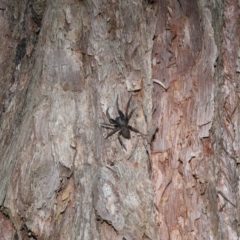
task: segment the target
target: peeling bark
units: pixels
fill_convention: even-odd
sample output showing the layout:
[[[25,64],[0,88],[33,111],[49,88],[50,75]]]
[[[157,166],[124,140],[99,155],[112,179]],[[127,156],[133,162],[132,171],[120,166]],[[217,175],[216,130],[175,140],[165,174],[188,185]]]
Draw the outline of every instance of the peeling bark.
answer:
[[[161,239],[238,239],[239,235],[238,220],[239,216],[238,203],[239,194],[238,185],[238,163],[237,144],[233,143],[238,140],[238,121],[239,117],[237,88],[238,74],[236,70],[239,41],[233,41],[238,38],[239,30],[236,23],[239,17],[239,7],[237,1],[220,2],[194,1],[189,2],[177,1],[170,1],[166,4],[161,1],[158,13],[153,51],[153,78],[163,83],[167,88],[156,84],[154,88],[154,104],[156,109],[152,120],[159,126],[155,141],[152,146],[153,154],[152,154],[156,201],[158,212],[159,233]]]
[[[104,239],[108,240],[173,239],[237,239],[239,235],[239,131],[239,40],[239,5],[236,0],[226,1],[112,1],[87,0],[81,1],[65,0],[53,1],[35,0],[18,2],[1,0],[0,5],[1,52],[0,59],[0,103],[1,107],[0,150],[0,232],[4,239]],[[108,107],[110,116],[118,116],[115,102],[118,95],[121,110],[125,107],[130,95],[134,95],[129,108],[136,109],[130,121],[130,125],[140,130],[144,135],[131,132],[131,140],[123,139],[126,150],[119,143],[116,134],[105,140],[108,130],[101,128],[101,123],[107,120],[106,111]]]

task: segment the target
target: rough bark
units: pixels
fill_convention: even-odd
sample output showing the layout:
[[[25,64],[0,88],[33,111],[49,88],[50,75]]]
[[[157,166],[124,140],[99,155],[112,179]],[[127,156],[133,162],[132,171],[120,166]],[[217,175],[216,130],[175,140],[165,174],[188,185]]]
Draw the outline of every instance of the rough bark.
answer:
[[[8,1],[0,0],[1,53],[0,58],[0,93],[1,115],[0,142],[1,146],[0,175],[0,232],[4,239],[81,239],[85,240],[100,239],[153,239],[237,239],[239,235],[239,136],[239,50],[239,5],[237,1],[144,1],[56,0]],[[127,148],[126,152],[118,141],[117,134],[105,140],[108,130],[101,128],[100,123],[107,121],[106,111],[108,107],[111,117],[117,117],[116,99],[119,95],[120,108],[124,110],[130,95],[133,95],[130,109],[137,107],[129,124],[146,135],[131,132],[131,140],[122,139]]]
[[[10,1],[10,3],[5,2],[2,12],[2,29],[5,33],[2,40],[6,44],[1,65],[3,70],[6,65],[9,76],[2,74],[2,82],[7,93],[1,97],[3,106],[1,140],[2,146],[0,198],[2,213],[9,218],[9,222],[2,217],[3,221],[9,225],[9,234],[16,235],[20,239],[34,238],[41,239],[157,239],[153,187],[149,174],[150,152],[145,151],[150,147],[147,138],[133,133],[131,141],[124,141],[127,151],[122,148],[115,137],[105,140],[106,131],[100,128],[100,123],[106,121],[106,108],[110,107],[110,116],[117,116],[115,102],[118,94],[120,102],[120,107],[124,109],[131,93],[134,95],[130,108],[138,107],[131,120],[131,125],[146,133],[151,121],[152,106],[151,101],[152,84],[151,77],[151,52],[153,41],[148,37],[154,35],[154,22],[148,21],[154,18],[154,8],[146,3],[127,1],[120,2],[98,1],[48,1],[19,2]],[[7,44],[13,45],[9,56]]]
[[[160,127],[153,146],[152,162],[155,188],[156,204],[159,212],[158,216],[159,232],[161,239],[238,239],[239,235],[239,137],[239,92],[238,88],[239,78],[238,62],[239,40],[239,5],[237,1],[167,1],[160,1],[157,17],[156,30],[153,52],[153,78],[158,85],[154,85],[154,105],[156,109],[152,120]]]

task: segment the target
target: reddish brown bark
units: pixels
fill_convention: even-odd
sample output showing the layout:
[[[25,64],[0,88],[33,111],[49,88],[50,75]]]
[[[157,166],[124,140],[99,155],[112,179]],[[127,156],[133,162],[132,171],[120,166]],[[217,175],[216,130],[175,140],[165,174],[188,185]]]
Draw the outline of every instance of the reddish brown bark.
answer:
[[[238,183],[239,133],[238,134],[239,109],[238,105],[239,99],[237,84],[239,78],[237,69],[239,41],[235,41],[239,35],[239,27],[236,23],[239,19],[239,7],[237,1],[220,2],[208,5],[207,2],[185,1],[169,1],[168,3],[160,1],[153,52],[153,78],[158,80],[162,84],[154,86],[154,102],[156,109],[153,119],[159,127],[153,147],[152,157],[158,214],[159,232],[161,239],[238,239],[239,233],[238,220],[239,216],[238,203],[239,194]]]

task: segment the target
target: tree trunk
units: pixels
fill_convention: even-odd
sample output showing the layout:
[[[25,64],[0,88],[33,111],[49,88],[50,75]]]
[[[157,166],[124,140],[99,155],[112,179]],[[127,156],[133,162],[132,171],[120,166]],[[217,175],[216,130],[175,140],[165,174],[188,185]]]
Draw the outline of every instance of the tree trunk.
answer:
[[[38,0],[8,1],[0,0],[0,27],[1,31],[0,80],[1,121],[0,136],[1,151],[0,170],[0,234],[3,239],[62,239],[101,240],[216,239],[239,239],[239,174],[240,134],[238,129],[239,115],[239,92],[238,88],[240,68],[239,57],[239,1],[144,1],[56,0],[50,1]],[[132,96],[128,113],[135,109],[129,123],[132,128],[130,140],[124,138],[125,128],[105,139],[113,129],[102,128],[101,123],[108,123],[108,112],[115,122],[120,114],[116,102],[117,98],[121,110],[125,113],[128,100]]]

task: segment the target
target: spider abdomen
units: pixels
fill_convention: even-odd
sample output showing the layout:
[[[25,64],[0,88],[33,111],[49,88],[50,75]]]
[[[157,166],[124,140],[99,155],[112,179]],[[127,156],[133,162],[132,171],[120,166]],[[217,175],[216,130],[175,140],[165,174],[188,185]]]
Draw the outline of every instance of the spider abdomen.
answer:
[[[128,127],[127,126],[123,126],[121,129],[121,133],[124,138],[129,139],[131,138],[130,131]]]

